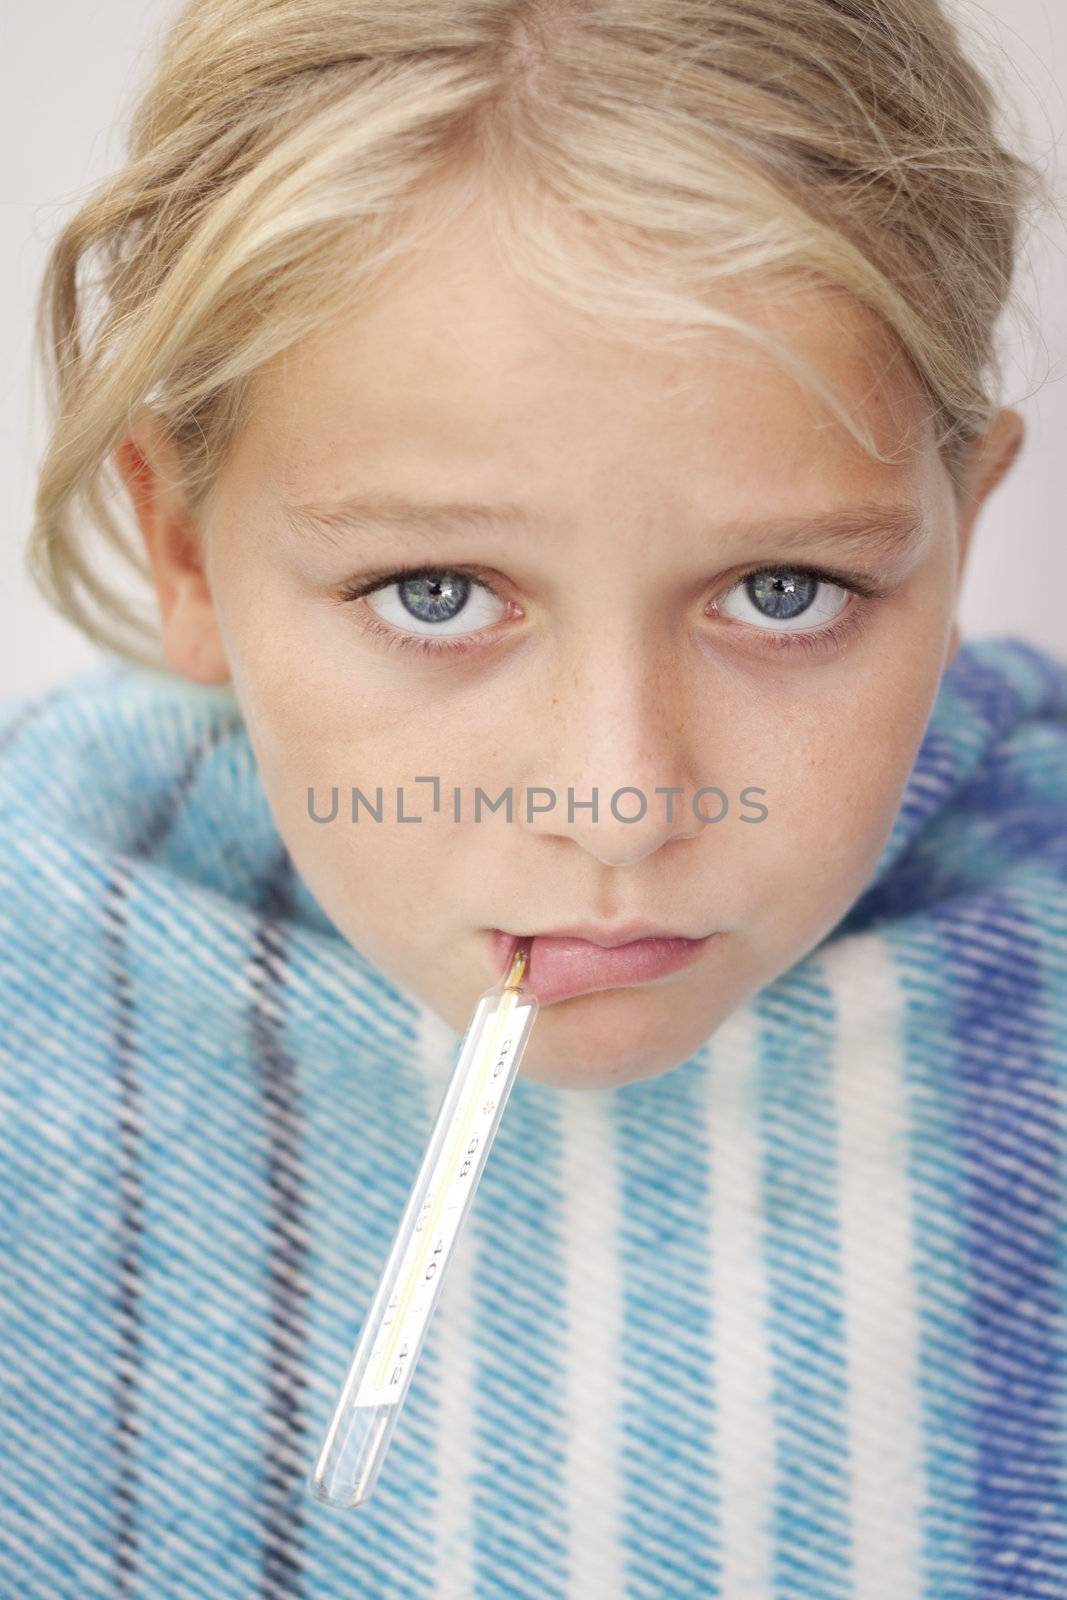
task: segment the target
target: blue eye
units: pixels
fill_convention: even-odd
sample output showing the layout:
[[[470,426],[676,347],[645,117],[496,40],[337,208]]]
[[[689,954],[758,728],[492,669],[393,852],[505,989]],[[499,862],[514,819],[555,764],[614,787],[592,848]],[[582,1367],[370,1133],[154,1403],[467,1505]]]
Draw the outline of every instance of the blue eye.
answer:
[[[789,620],[808,611],[817,592],[822,585],[820,580],[807,572],[787,573],[784,577],[775,573],[757,573],[746,579],[744,587],[747,595],[766,615],[774,620]]]
[[[813,569],[780,567],[759,570],[743,577],[716,606],[717,613],[760,628],[763,623],[773,624],[776,630],[788,632],[808,631],[835,621],[847,604],[848,590],[846,586],[824,578]],[[739,613],[729,608],[733,603],[752,609]]]
[[[713,603],[712,611],[732,622],[743,623],[742,632],[758,636],[760,647],[776,652],[793,650],[810,653],[834,649],[861,631],[871,619],[873,604],[889,595],[889,588],[857,574],[833,573],[817,567],[785,564],[758,567],[740,576],[721,599]],[[740,615],[731,607],[742,606]]]
[[[471,580],[462,574],[444,571],[427,573],[406,577],[395,586],[400,605],[416,620],[436,624],[452,620],[462,612],[471,591]]]
[[[507,615],[507,604],[491,587],[464,568],[404,568],[377,574],[342,591],[343,601],[364,600],[374,619],[365,624],[394,648],[409,647],[428,651],[466,648],[472,638]]]

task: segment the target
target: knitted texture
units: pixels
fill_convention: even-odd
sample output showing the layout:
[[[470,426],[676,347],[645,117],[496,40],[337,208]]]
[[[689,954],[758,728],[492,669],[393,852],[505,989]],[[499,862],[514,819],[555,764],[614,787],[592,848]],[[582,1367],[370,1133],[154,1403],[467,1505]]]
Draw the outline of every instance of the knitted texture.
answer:
[[[459,1036],[343,939],[300,880],[273,822],[233,691],[195,685],[107,658],[59,687],[0,705],[0,1368],[3,1463],[0,1588],[4,1600],[558,1600],[994,1600],[1067,1596],[1067,1254],[1064,1249],[1067,1044],[1067,665],[1017,638],[968,640],[946,672],[878,870],[844,919],[808,956],[745,1003],[678,1069],[604,1092],[575,1092],[517,1078],[372,1497],[354,1511],[321,1506],[305,1487],[458,1051]]]

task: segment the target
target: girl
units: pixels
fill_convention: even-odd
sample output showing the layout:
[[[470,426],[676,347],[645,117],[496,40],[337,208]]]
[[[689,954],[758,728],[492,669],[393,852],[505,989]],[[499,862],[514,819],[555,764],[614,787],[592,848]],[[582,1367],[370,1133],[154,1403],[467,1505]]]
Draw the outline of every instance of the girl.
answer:
[[[992,93],[934,0],[640,0],[195,0],[178,15],[132,121],[129,164],[65,226],[46,269],[40,330],[54,408],[29,556],[42,591],[106,653],[88,674],[5,707],[2,729],[4,1108],[7,1201],[8,1589],[29,1595],[689,1597],[1056,1595],[1065,1583],[1062,1086],[1067,1057],[1067,665],[1015,637],[960,641],[955,611],[981,508],[1020,450],[1021,417],[999,403],[995,335],[1036,173],[997,140]],[[475,1000],[527,934],[540,1014],[373,1501],[343,1516],[310,1500],[305,1480]],[[150,581],[156,615],[105,577],[90,529]]]

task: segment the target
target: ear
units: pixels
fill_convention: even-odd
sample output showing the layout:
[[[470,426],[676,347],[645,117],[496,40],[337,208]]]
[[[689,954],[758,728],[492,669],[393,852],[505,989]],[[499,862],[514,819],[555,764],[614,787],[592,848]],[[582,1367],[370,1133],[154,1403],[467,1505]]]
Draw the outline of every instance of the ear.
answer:
[[[957,599],[961,591],[974,531],[980,513],[989,496],[1010,469],[1020,452],[1025,437],[1025,424],[1020,412],[1005,407],[996,413],[988,430],[972,445],[965,472],[957,519]],[[960,644],[958,628],[954,620],[949,640],[946,664],[955,658]]]
[[[230,671],[217,624],[203,557],[203,539],[199,527],[183,505],[178,486],[180,482],[178,454],[155,414],[146,412],[111,455],[127,487],[149,560],[160,612],[164,653],[169,666],[180,675],[204,684],[220,684],[230,681]]]

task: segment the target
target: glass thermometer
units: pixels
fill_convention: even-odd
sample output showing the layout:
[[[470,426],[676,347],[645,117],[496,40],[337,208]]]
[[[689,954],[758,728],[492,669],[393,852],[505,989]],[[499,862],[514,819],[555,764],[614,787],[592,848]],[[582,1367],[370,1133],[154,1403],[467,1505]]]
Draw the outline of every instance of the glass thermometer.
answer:
[[[421,1164],[307,1487],[314,1496],[329,1505],[347,1509],[367,1501],[377,1480],[445,1275],[451,1254],[481,1176],[537,1014],[538,999],[522,981],[529,959],[530,939],[522,939],[514,950],[506,975],[478,998]]]

